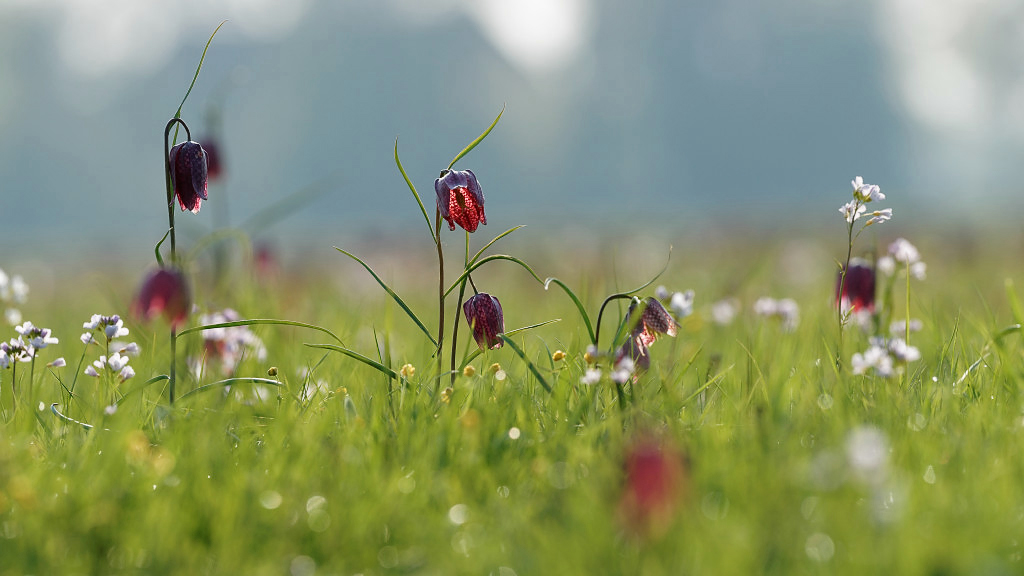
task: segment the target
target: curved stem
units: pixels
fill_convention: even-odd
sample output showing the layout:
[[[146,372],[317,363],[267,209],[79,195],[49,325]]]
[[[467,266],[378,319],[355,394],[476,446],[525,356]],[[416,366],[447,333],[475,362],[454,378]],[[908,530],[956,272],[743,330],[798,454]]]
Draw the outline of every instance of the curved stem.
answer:
[[[594,341],[594,346],[598,347],[601,324],[603,313],[607,305],[613,301],[619,299],[629,299],[633,297],[628,294],[618,293],[607,297],[602,304],[597,318]]]
[[[845,288],[846,277],[852,257],[852,251],[854,240],[853,232],[854,222],[852,216],[848,226],[848,250],[845,263],[841,271],[840,280],[837,297],[838,322],[839,335],[835,361],[836,368],[841,367],[844,330],[844,312],[842,304],[842,298]],[[858,201],[854,208],[853,213],[855,215],[860,203]]]
[[[190,130],[185,122],[179,118],[175,117],[170,119],[165,126],[164,137],[164,153],[166,196],[168,208],[168,216],[170,235],[171,260],[173,264],[176,260],[176,243],[174,223],[174,195],[169,154],[169,148],[168,141],[170,130],[175,124],[180,124],[185,128],[187,140],[191,140]]]
[[[175,125],[180,123],[186,131],[186,140],[191,141],[190,131],[186,123],[176,116],[168,121],[165,127],[164,138],[165,179],[170,239],[171,264],[177,264],[176,251],[176,241],[174,221],[174,194],[173,190],[168,141],[170,130]],[[172,322],[170,333],[170,350],[171,354],[169,374],[169,402],[173,405],[175,398],[176,329]]]

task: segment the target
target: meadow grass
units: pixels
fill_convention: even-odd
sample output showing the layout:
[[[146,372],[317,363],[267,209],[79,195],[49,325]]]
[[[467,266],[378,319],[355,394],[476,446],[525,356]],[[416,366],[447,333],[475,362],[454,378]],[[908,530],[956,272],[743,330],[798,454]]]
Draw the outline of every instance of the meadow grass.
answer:
[[[329,327],[348,346],[396,370],[408,362],[417,369],[408,380],[394,379],[340,354],[302,345],[332,342],[323,333],[294,327],[252,326],[267,348],[266,360],[243,359],[236,375],[278,380],[281,387],[240,383],[183,396],[221,375],[189,376],[183,358],[202,354],[202,337],[188,334],[179,341],[179,401],[168,406],[165,380],[132,390],[168,368],[166,324],[125,321],[143,353],[131,361],[138,375],[119,386],[125,397],[114,414],[104,414],[110,396],[99,380],[81,375],[79,326],[91,313],[126,313],[136,280],[129,276],[66,280],[48,301],[30,301],[24,314],[62,339],[41,358],[66,357],[67,368],[18,370],[19,408],[12,412],[10,370],[0,371],[0,574],[866,574],[1019,574],[1024,535],[1021,340],[1003,284],[1014,265],[1005,255],[980,259],[951,246],[927,246],[923,253],[951,255],[932,259],[928,280],[914,285],[911,314],[925,324],[912,338],[923,357],[893,378],[850,374],[849,358],[867,346],[867,336],[847,326],[840,368],[835,366],[834,265],[814,242],[722,246],[701,252],[678,249],[661,285],[697,291],[696,312],[682,320],[677,338],[661,337],[651,348],[652,366],[626,389],[624,409],[610,380],[581,385],[589,339],[566,294],[544,288],[514,264],[491,263],[477,278],[502,299],[507,329],[561,319],[512,337],[553,389],[549,394],[509,345],[474,359],[475,375],[439,378],[430,342],[356,264],[340,255],[261,281],[240,269],[218,288],[202,270],[194,276],[201,308],[232,306],[248,318],[285,318]],[[686,457],[668,521],[651,530],[632,527],[623,518],[624,460],[634,440],[649,435]],[[572,251],[570,262],[526,246],[519,252],[542,274],[557,275],[574,288],[593,315],[605,294],[641,283],[662,265],[664,252],[635,254],[599,249]],[[436,280],[418,272],[418,253],[402,258],[395,251],[365,255],[417,311],[436,305]],[[792,333],[750,311],[755,298],[791,296],[801,304],[801,321]],[[735,321],[725,326],[711,321],[709,305],[727,296],[742,303]],[[866,469],[857,459],[864,441],[879,453]],[[50,412],[51,401],[67,416],[96,426],[89,431]],[[604,331],[612,331],[626,307],[612,306]],[[459,351],[476,349],[464,325]],[[303,387],[319,380],[323,385],[309,398]],[[74,397],[66,395],[77,369]]]

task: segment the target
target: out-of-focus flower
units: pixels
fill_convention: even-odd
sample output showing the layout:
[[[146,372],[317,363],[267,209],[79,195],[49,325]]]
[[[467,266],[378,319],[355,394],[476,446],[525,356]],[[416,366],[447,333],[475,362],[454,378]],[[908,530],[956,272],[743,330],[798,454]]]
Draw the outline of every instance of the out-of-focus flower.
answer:
[[[762,297],[757,300],[754,305],[754,312],[758,315],[766,317],[775,317],[781,320],[784,331],[791,331],[795,330],[799,323],[799,306],[795,300],[788,298],[777,300],[767,297]]]
[[[663,285],[659,285],[655,290],[655,296],[659,301],[664,301],[670,298],[671,292]]]
[[[47,364],[47,366],[52,367],[66,367],[66,362],[64,357],[60,357]]]
[[[695,297],[694,290],[688,290],[685,292],[676,292],[672,294],[669,306],[677,319],[681,319],[692,314]]]
[[[837,274],[836,293],[836,303],[843,312],[866,310],[870,312],[874,310],[875,291],[876,283],[875,271],[867,261],[860,259],[852,259],[845,275],[841,269]]]
[[[134,315],[146,321],[162,314],[172,326],[179,327],[186,322],[191,306],[191,295],[187,279],[182,271],[176,268],[159,268],[149,273],[143,282],[133,303],[132,310]]]
[[[444,170],[435,182],[435,189],[437,196],[437,207],[441,215],[448,223],[450,230],[455,230],[455,223],[470,233],[475,232],[479,224],[487,224],[484,209],[484,196],[476,176],[469,170],[462,171]]]
[[[890,324],[889,330],[891,335],[897,336],[906,334],[907,330],[907,324],[905,319],[894,321]],[[917,332],[923,330],[923,322],[918,319],[911,319],[909,329],[910,332]]]
[[[924,280],[926,277],[926,263],[919,261],[910,265],[910,272],[911,276],[917,280]]]
[[[895,359],[903,363],[907,363],[919,360],[922,356],[917,348],[906,343],[903,339],[898,338],[894,338],[889,341],[888,349]]]
[[[728,325],[734,320],[739,310],[739,304],[734,298],[728,298],[713,303],[711,307],[711,315],[714,322],[719,325]]]
[[[8,368],[11,362],[27,362],[31,361],[35,354],[35,350],[30,344],[26,344],[21,336],[15,339],[13,338],[8,342],[0,343],[0,354],[2,354],[2,359],[0,359],[0,368]]]
[[[888,253],[892,256],[895,261],[904,264],[914,264],[920,260],[920,256],[916,247],[904,238],[898,238],[891,243],[888,249]]]
[[[502,309],[498,299],[486,293],[481,292],[469,298],[463,305],[463,311],[478,346],[481,350],[501,348],[503,341],[498,335],[504,333],[504,326]]]
[[[12,304],[23,304],[27,299],[29,288],[27,284],[21,276],[17,275],[10,277],[0,268],[0,304],[6,304],[7,306],[4,311],[4,317],[8,324],[12,325],[16,325],[22,322],[22,316],[20,311],[16,308],[9,306]]]
[[[15,327],[16,332],[24,338],[28,339],[31,346],[36,349],[42,349],[51,344],[58,344],[59,340],[51,335],[51,330],[46,328],[39,328],[34,326],[29,320],[23,324]]]
[[[618,384],[623,384],[632,377],[636,368],[636,365],[630,355],[622,355],[615,364],[611,377],[612,381]],[[646,353],[642,357],[647,358]]]
[[[594,368],[588,368],[580,379],[580,383],[586,385],[592,385],[597,383],[600,381],[602,373],[600,369]]]
[[[857,176],[851,183],[853,187],[853,194],[855,199],[861,202],[866,203],[877,200],[885,200],[885,195],[881,193],[879,185],[865,184],[861,176]]]
[[[687,475],[686,459],[683,454],[670,445],[650,437],[643,437],[633,442],[626,448],[624,456],[624,482],[618,508],[619,514],[625,528],[639,536],[657,536],[667,529],[676,513],[679,502],[686,489]]]
[[[201,143],[201,147],[206,152],[207,168],[207,175],[208,181],[214,181],[218,180],[223,170],[223,166],[219,151],[219,146],[213,139],[205,138]]]
[[[403,378],[408,379],[412,377],[415,373],[416,369],[412,364],[407,363],[402,366],[400,370],[400,374]]]
[[[908,345],[905,340],[898,338],[886,340],[882,338],[872,338],[869,349],[863,353],[855,353],[851,359],[851,368],[854,374],[866,374],[868,370],[873,369],[876,376],[889,377],[895,375],[898,363],[901,371],[905,364],[919,360],[922,356],[916,347]]]
[[[173,190],[182,211],[188,210],[198,214],[201,207],[201,201],[207,199],[208,165],[208,158],[206,152],[201,145],[193,141],[186,141],[172,147],[169,152],[169,161]]]
[[[247,353],[253,355],[261,361],[266,359],[266,349],[261,339],[256,336],[247,326],[234,326],[209,329],[202,332],[204,341],[204,350],[206,357],[220,362],[221,372],[226,376],[231,376],[235,371]],[[221,324],[241,320],[241,316],[231,308],[201,316],[198,321],[200,325]],[[202,373],[202,362],[198,359],[189,359],[195,373]]]
[[[552,361],[557,362],[564,360],[566,356],[565,352],[561,350],[556,350],[552,355]]]
[[[895,272],[895,261],[892,257],[887,255],[879,258],[876,266],[878,271],[887,276],[892,276]]]
[[[889,450],[887,438],[883,432],[873,426],[865,426],[852,430],[847,438],[846,447],[848,461],[851,471],[857,479],[867,484],[876,485],[886,481],[888,470]]]

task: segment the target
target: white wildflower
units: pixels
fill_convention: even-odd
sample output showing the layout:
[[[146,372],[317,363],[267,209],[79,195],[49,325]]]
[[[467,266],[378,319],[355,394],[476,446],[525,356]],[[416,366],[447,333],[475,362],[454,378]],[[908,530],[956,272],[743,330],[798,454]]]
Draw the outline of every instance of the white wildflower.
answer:
[[[904,264],[912,264],[920,260],[920,256],[917,248],[904,238],[898,238],[891,243],[888,249],[888,253],[893,257],[895,261]]]
[[[733,321],[738,313],[739,305],[735,299],[724,299],[712,304],[711,309],[712,320],[719,325],[728,325]]]
[[[677,319],[681,319],[692,314],[695,296],[694,290],[688,290],[685,292],[676,292],[671,296],[670,307]]]
[[[596,384],[600,381],[602,373],[600,369],[595,368],[591,369],[587,369],[584,375],[580,379],[581,384],[590,385]]]

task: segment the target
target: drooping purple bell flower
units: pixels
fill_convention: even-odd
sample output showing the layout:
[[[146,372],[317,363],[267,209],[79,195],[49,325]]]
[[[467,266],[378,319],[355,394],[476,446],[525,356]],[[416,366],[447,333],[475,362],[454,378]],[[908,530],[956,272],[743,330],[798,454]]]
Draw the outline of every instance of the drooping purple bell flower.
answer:
[[[185,323],[189,314],[191,306],[191,292],[185,275],[178,268],[160,268],[147,275],[132,306],[133,314],[143,320],[147,321],[162,314],[172,326],[179,327]]]
[[[498,335],[504,333],[504,326],[502,308],[497,298],[485,293],[478,293],[467,300],[463,306],[463,311],[478,346],[481,350],[501,348],[503,341]]]
[[[866,261],[861,259],[852,259],[844,279],[842,270],[838,271],[836,286],[836,304],[844,311],[851,311],[856,312],[862,310],[874,312],[876,281],[875,269]]]
[[[189,210],[196,214],[200,211],[201,201],[207,199],[208,165],[208,159],[206,151],[195,141],[186,141],[171,148],[169,152],[169,160],[172,186],[182,211]]]
[[[450,230],[455,230],[455,223],[470,233],[475,232],[479,224],[487,224],[484,209],[484,195],[477,179],[471,170],[459,171],[445,170],[435,182],[435,189],[437,196],[437,207],[441,215],[448,223]]]

